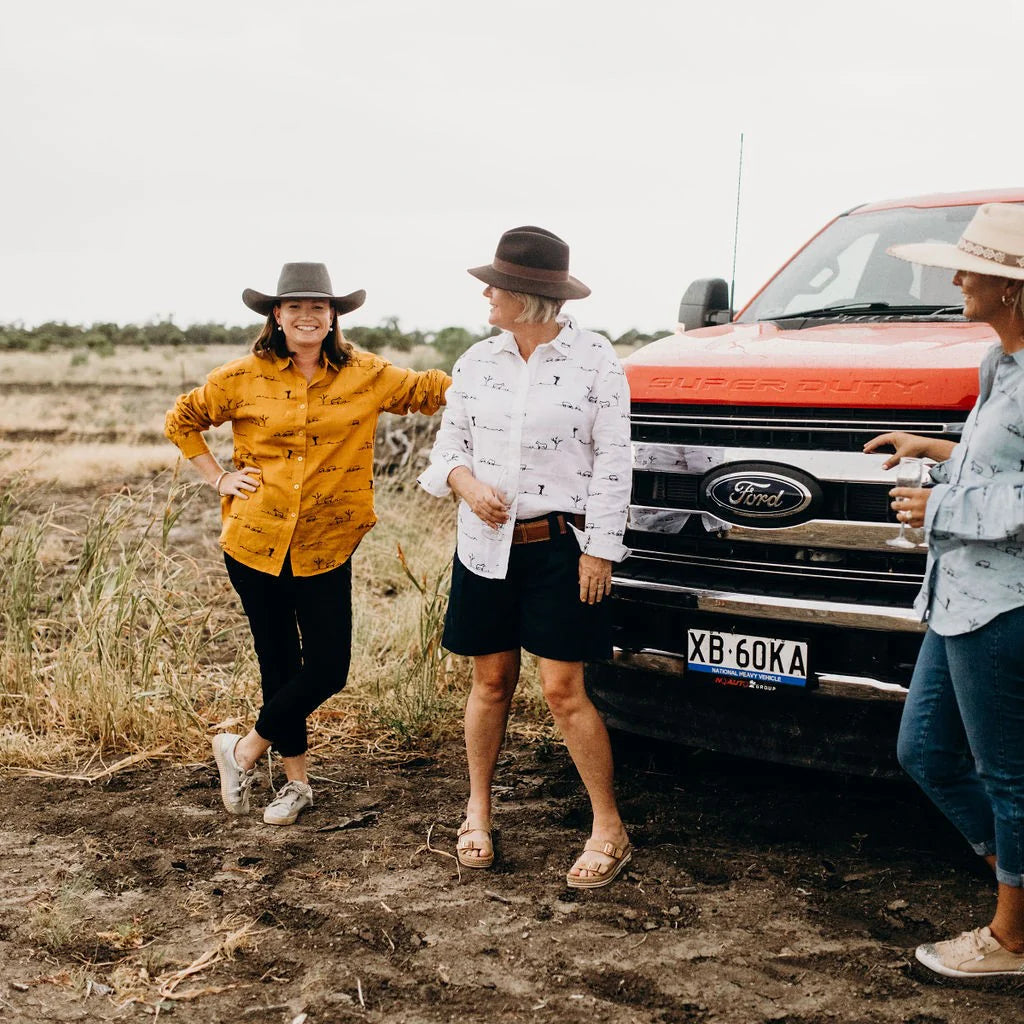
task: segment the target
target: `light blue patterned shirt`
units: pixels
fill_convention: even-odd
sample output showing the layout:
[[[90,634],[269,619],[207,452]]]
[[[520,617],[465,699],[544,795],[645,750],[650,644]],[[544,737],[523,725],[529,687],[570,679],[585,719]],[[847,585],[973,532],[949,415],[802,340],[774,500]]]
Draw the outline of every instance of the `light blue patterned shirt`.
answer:
[[[915,606],[936,633],[947,637],[976,630],[1004,612],[1024,605],[1024,350],[1008,356],[998,344],[986,354],[980,369],[979,397],[965,425],[964,435],[949,459],[931,470],[936,485],[926,507],[925,526],[930,546],[924,584]]]

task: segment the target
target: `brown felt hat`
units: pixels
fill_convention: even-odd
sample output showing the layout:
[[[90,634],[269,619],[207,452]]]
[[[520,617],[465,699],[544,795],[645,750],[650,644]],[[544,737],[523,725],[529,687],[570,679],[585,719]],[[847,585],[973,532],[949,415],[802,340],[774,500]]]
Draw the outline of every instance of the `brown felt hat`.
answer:
[[[366,294],[364,290],[358,290],[343,296],[335,296],[326,265],[322,263],[293,262],[283,264],[275,295],[267,295],[252,289],[245,289],[242,294],[242,300],[247,307],[263,315],[269,315],[275,305],[287,298],[328,298],[339,316],[356,309],[364,303]]]
[[[562,239],[550,232],[535,226],[523,226],[504,232],[499,242],[491,265],[471,268],[467,272],[488,284],[505,290],[560,299],[576,299],[588,296],[591,289],[568,274],[569,258],[569,247]]]

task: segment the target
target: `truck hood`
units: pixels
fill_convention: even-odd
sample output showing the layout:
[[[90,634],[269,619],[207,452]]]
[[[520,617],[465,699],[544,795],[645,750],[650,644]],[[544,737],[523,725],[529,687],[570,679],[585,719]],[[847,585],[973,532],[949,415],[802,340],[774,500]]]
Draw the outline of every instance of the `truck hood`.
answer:
[[[985,351],[999,340],[985,323],[885,322],[830,323],[787,331],[770,322],[725,325],[678,333],[651,343],[624,359],[633,402],[830,407],[970,409],[978,393],[978,368]]]

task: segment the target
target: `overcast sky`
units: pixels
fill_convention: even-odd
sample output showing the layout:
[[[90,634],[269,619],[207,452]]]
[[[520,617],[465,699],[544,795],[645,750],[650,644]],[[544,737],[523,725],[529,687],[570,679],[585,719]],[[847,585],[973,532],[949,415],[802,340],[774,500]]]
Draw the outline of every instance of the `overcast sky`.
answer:
[[[0,93],[4,122],[0,321],[142,322],[171,315],[176,322],[255,323],[239,296],[245,286],[272,293],[285,260],[324,260],[339,293],[365,287],[368,303],[345,322],[369,324],[397,315],[405,328],[480,327],[487,318],[479,284],[464,268],[489,261],[501,231],[525,223],[542,225],[570,242],[573,271],[594,293],[572,307],[584,325],[618,331],[673,327],[680,294],[693,277],[730,275],[740,133],[745,135],[736,296],[743,300],[829,217],[860,202],[923,192],[1024,185],[1024,124],[1019,97],[1024,46],[1024,4],[1017,0],[861,0],[854,4],[799,0],[522,0],[502,5],[473,0],[172,0],[34,0],[5,6],[0,41]]]

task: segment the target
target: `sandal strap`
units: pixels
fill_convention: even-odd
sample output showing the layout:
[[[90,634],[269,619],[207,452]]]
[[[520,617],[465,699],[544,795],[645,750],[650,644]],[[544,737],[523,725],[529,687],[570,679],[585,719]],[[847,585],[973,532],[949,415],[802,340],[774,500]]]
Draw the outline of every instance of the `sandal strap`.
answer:
[[[621,859],[629,848],[629,843],[624,847],[618,847],[610,842],[605,842],[591,838],[587,840],[584,846],[584,851],[600,853],[617,861]]]
[[[467,819],[458,827],[457,835],[461,836],[469,832],[478,831],[486,833],[489,837],[492,830],[490,825],[486,826],[475,825],[471,825]]]

